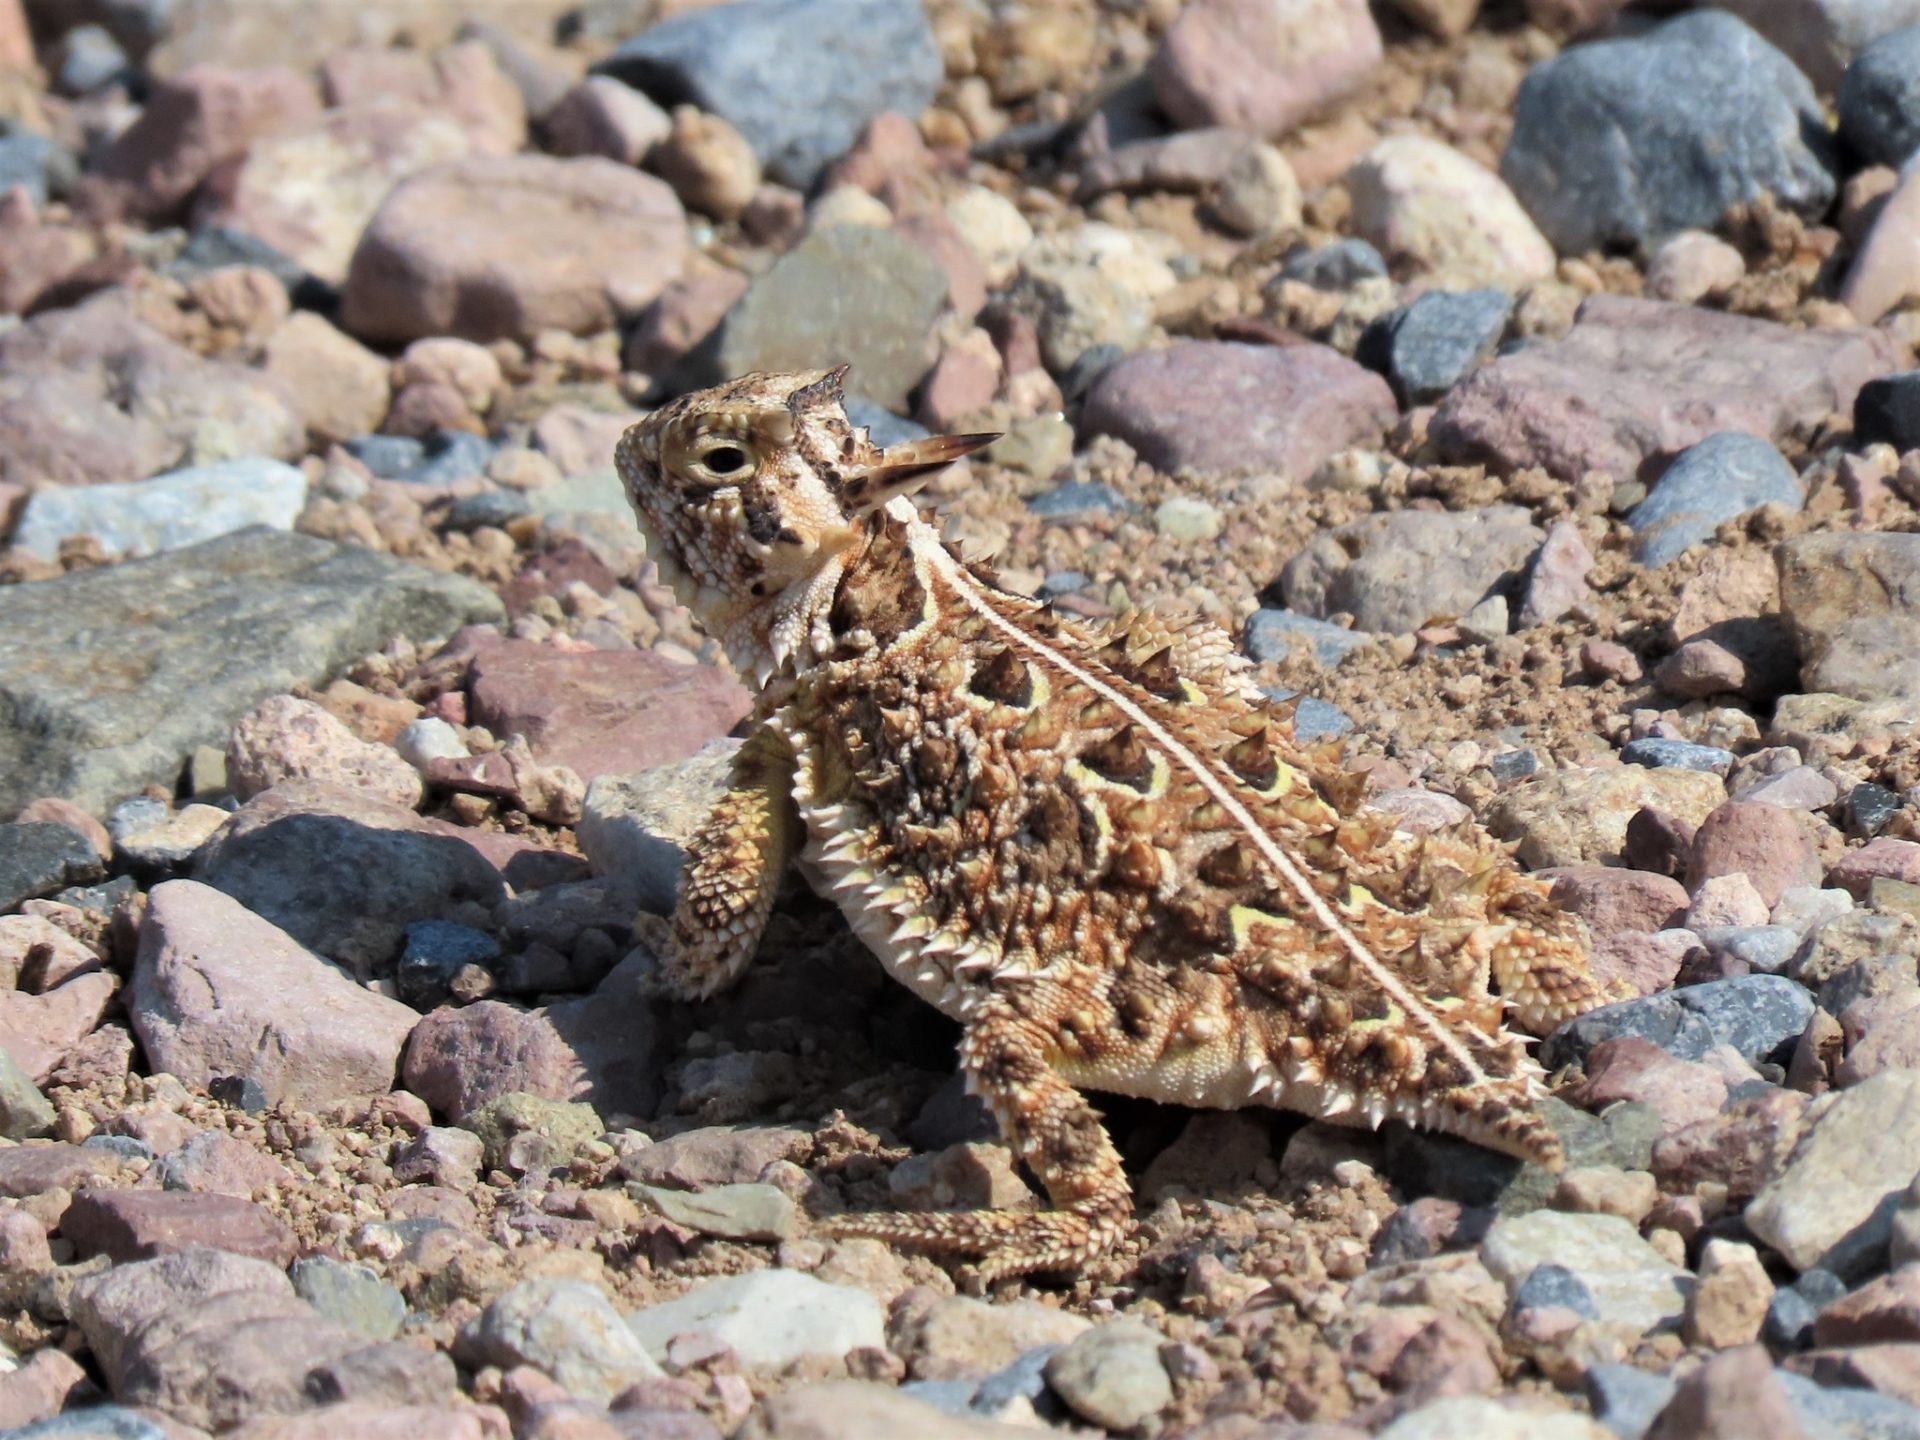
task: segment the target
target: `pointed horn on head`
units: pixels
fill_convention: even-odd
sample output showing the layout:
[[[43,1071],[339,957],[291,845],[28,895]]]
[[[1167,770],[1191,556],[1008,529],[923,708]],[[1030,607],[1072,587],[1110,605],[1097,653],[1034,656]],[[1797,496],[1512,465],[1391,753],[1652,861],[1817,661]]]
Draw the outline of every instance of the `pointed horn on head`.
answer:
[[[849,475],[841,491],[843,501],[869,512],[879,509],[895,496],[913,494],[937,470],[1000,439],[1000,433],[976,433],[959,435],[931,436],[900,442],[881,451],[873,461]]]
[[[850,364],[844,363],[823,372],[819,378],[793,391],[788,398],[789,413],[797,415],[823,404],[840,404],[843,398],[843,384],[851,368]]]

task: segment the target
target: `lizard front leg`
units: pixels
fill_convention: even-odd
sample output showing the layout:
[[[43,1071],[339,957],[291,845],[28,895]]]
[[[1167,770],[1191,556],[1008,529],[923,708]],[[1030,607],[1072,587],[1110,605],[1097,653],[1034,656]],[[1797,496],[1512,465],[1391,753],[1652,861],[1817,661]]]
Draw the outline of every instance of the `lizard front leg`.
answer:
[[[785,737],[773,725],[761,725],[734,756],[730,786],[690,841],[659,979],[666,992],[680,999],[705,999],[738,982],[752,960],[771,911],[782,874],[798,848],[802,828],[792,798],[794,755]]]

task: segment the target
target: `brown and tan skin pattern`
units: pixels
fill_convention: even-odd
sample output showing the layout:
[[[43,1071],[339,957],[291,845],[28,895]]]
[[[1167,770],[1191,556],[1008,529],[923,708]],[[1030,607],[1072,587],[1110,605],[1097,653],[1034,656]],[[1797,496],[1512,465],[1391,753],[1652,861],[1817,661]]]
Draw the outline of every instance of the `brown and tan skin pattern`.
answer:
[[[1535,1108],[1541,1077],[1508,1021],[1536,1033],[1606,999],[1590,976],[1580,932],[1477,826],[1415,840],[1358,809],[1359,788],[1330,750],[1296,744],[1288,712],[1261,699],[1228,638],[1208,625],[1135,612],[1104,628],[1085,627],[1008,593],[949,552],[904,496],[924,473],[993,437],[946,437],[881,451],[846,422],[835,372],[754,375],[666,406],[622,438],[617,461],[661,571],[758,690],[757,729],[736,762],[735,786],[692,845],[664,974],[681,994],[706,996],[733,982],[750,962],[781,868],[794,857],[899,980],[963,1024],[962,1069],[1052,1199],[1048,1212],[851,1216],[838,1230],[981,1259],[979,1279],[1084,1265],[1127,1233],[1133,1202],[1117,1156],[1082,1088],[1218,1109],[1260,1104],[1366,1125],[1392,1116],[1557,1167],[1561,1148]]]

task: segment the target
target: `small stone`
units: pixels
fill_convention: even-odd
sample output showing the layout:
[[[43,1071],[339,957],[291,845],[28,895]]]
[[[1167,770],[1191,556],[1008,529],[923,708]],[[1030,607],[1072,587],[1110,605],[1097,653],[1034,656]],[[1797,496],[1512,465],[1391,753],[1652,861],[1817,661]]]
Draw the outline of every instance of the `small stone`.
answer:
[[[411,809],[420,803],[425,792],[419,775],[390,747],[361,741],[340,720],[312,701],[279,695],[261,704],[234,723],[227,745],[227,777],[236,796],[243,801],[288,780],[307,780],[366,792],[387,803]]]
[[[1382,50],[1381,36],[1368,10],[1341,0],[1315,0],[1314,4],[1292,7],[1269,0],[1205,0],[1182,9],[1164,36],[1150,68],[1157,102],[1184,129],[1219,125],[1275,140],[1354,90],[1380,61]]]
[[[1661,737],[1646,737],[1628,742],[1621,750],[1621,758],[1624,763],[1644,765],[1654,768],[1677,768],[1725,776],[1729,772],[1736,758],[1732,752],[1720,747]]]
[[[60,1218],[61,1232],[83,1257],[105,1254],[118,1264],[207,1247],[268,1261],[283,1269],[299,1250],[293,1230],[264,1207],[232,1196],[209,1193],[133,1190],[87,1190],[78,1195]]]
[[[0,912],[16,911],[24,901],[49,896],[69,885],[88,883],[104,875],[101,859],[85,834],[65,824],[45,820],[0,825]]]
[[[461,1124],[481,1139],[487,1167],[519,1174],[566,1167],[583,1146],[599,1139],[606,1129],[591,1105],[547,1098],[526,1092],[507,1092],[461,1116]]]
[[[1685,882],[1693,892],[1710,876],[1743,873],[1770,907],[1778,901],[1785,890],[1796,885],[1819,884],[1823,870],[1808,831],[1791,813],[1777,806],[1743,801],[1727,801],[1704,818],[1694,837]]]
[[[632,1383],[664,1375],[599,1287],[575,1280],[542,1278],[520,1282],[492,1301],[482,1314],[461,1330],[457,1345],[470,1364],[532,1365],[581,1397],[603,1405]]]
[[[1228,165],[1212,196],[1212,214],[1221,224],[1238,235],[1257,238],[1297,229],[1303,216],[1301,186],[1286,158],[1270,145],[1256,144],[1245,147]]]
[[[1911,702],[1920,695],[1920,663],[1911,644],[1911,628],[1919,611],[1912,577],[1920,576],[1920,536],[1884,533],[1806,534],[1782,542],[1779,553],[1781,611],[1791,629],[1802,660],[1801,681],[1805,689],[1871,699]]]
[[[58,1117],[54,1107],[35,1084],[32,1076],[24,1071],[8,1050],[0,1047],[0,1136],[15,1142],[50,1134]]]
[[[1301,246],[1290,252],[1282,262],[1281,278],[1309,285],[1319,291],[1346,292],[1364,280],[1388,278],[1386,261],[1374,246],[1363,239],[1347,237],[1316,248]]]
[[[349,1327],[374,1340],[389,1340],[398,1334],[407,1314],[407,1304],[400,1292],[365,1265],[345,1263],[324,1255],[310,1255],[295,1261],[287,1271],[296,1293],[327,1319]]]
[[[1683,922],[1683,927],[1697,933],[1701,930],[1720,927],[1749,927],[1766,925],[1770,912],[1769,906],[1745,874],[1735,873],[1711,877],[1703,881],[1696,891]]]
[[[1808,1348],[1812,1343],[1817,1315],[1824,1307],[1848,1293],[1846,1283],[1832,1272],[1816,1267],[1801,1274],[1792,1285],[1777,1289],[1768,1310],[1762,1333],[1763,1340],[1777,1351],[1793,1351]]]
[[[1465,616],[1536,551],[1544,537],[1519,507],[1497,505],[1456,513],[1406,510],[1369,515],[1322,533],[1282,568],[1279,587],[1289,609],[1316,616],[1351,614],[1355,629],[1393,634],[1414,631],[1437,619]]]
[[[1573,1273],[1593,1297],[1598,1318],[1648,1330],[1664,1321],[1678,1318],[1684,1310],[1687,1272],[1661,1258],[1626,1220],[1611,1215],[1589,1214],[1572,1215],[1542,1210],[1519,1216],[1503,1217],[1495,1222],[1481,1248],[1482,1261],[1513,1295],[1538,1265],[1552,1263]]]
[[[1862,386],[1854,406],[1854,428],[1856,440],[1862,446],[1878,443],[1889,444],[1897,451],[1920,449],[1920,369],[1875,379]]]
[[[1422,136],[1404,135],[1380,141],[1349,169],[1347,182],[1353,198],[1355,232],[1397,266],[1440,287],[1471,292],[1485,286],[1510,291],[1554,274],[1555,252],[1501,178],[1453,148]]]
[[[1321,667],[1333,669],[1349,654],[1373,643],[1371,635],[1282,610],[1262,609],[1250,616],[1246,623],[1243,642],[1249,657],[1260,663],[1288,659],[1298,650],[1309,650]]]
[[[770,1184],[730,1184],[715,1186],[693,1194],[643,1185],[632,1185],[631,1192],[674,1223],[715,1238],[770,1243],[790,1238],[797,1226],[797,1211],[791,1198]]]
[[[655,145],[666,139],[674,124],[668,114],[642,92],[609,75],[590,75],[567,91],[542,119],[541,125],[549,151],[566,157],[594,155],[629,166],[639,166]]]
[[[1388,312],[1367,327],[1355,352],[1357,360],[1386,375],[1403,405],[1430,404],[1444,395],[1472,369],[1492,356],[1505,330],[1512,305],[1512,296],[1501,290],[1446,291],[1430,290],[1408,305]]]
[[[1683,1328],[1689,1343],[1721,1351],[1756,1342],[1776,1291],[1752,1246],[1716,1238],[1706,1244],[1698,1269],[1699,1278],[1688,1299]]]
[[[670,184],[686,208],[724,222],[739,219],[753,199],[761,183],[760,163],[747,139],[721,116],[708,114],[691,105],[679,105],[673,111],[670,133],[650,151],[648,166]]]
[[[1863,164],[1899,167],[1920,148],[1920,77],[1920,25],[1911,24],[1879,36],[1846,66],[1836,97],[1841,138]]]
[[[1084,1332],[1046,1362],[1046,1381],[1078,1416],[1108,1430],[1126,1430],[1143,1423],[1171,1404],[1174,1390],[1158,1353],[1165,1338],[1158,1332],[1135,1320],[1117,1320]]]
[[[1799,479],[1774,446],[1759,437],[1737,431],[1711,435],[1681,453],[1654,484],[1648,495],[1626,518],[1637,537],[1634,556],[1645,566],[1662,566],[1693,545],[1709,540],[1719,525],[1766,504],[1778,504],[1797,512],[1805,501]]]
[[[228,820],[229,812],[215,806],[191,804],[172,812],[165,804],[141,798],[121,803],[113,812],[109,822],[117,852],[125,863],[148,870],[167,869],[184,862]]]
[[[749,1370],[776,1371],[807,1354],[838,1358],[862,1346],[884,1347],[886,1340],[880,1304],[864,1291],[828,1284],[790,1270],[766,1270],[702,1282],[679,1298],[629,1313],[626,1324],[652,1356],[664,1359],[670,1339],[687,1331],[710,1335],[729,1346]]]
[[[439,1126],[428,1126],[395,1156],[393,1163],[394,1178],[403,1183],[424,1183],[456,1190],[466,1190],[474,1185],[483,1166],[485,1146],[479,1136],[465,1129]]]
[[[390,397],[389,366],[383,358],[364,347],[315,312],[302,310],[290,315],[266,342],[263,369],[286,384],[311,438],[319,445],[341,442],[377,427],[386,415]]]
[[[1656,299],[1690,305],[1708,297],[1723,295],[1746,275],[1746,263],[1738,250],[1705,230],[1682,230],[1662,243],[1649,261],[1647,277],[1648,292]]]
[[[1646,1431],[1646,1440],[1806,1440],[1807,1436],[1763,1346],[1744,1345],[1718,1354],[1680,1381],[1672,1398]]]
[[[1224,524],[1224,518],[1216,507],[1206,501],[1191,497],[1176,497],[1163,502],[1152,512],[1156,532],[1169,539],[1188,542],[1205,542],[1216,538]]]

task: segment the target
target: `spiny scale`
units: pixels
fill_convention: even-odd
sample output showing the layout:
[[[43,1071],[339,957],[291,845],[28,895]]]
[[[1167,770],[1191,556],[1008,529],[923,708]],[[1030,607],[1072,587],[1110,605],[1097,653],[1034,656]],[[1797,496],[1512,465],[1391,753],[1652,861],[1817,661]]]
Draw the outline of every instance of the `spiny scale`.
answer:
[[[1204,1107],[1275,1106],[1365,1125],[1393,1116],[1554,1166],[1561,1147],[1536,1110],[1540,1074],[1502,1015],[1535,1033],[1608,998],[1591,979],[1578,926],[1477,827],[1415,839],[1356,809],[1360,787],[1332,749],[1295,743],[1291,707],[1265,701],[1227,636],[1198,620],[1131,612],[1102,627],[1077,624],[995,586],[945,547],[904,496],[923,474],[993,437],[944,437],[881,450],[845,419],[836,372],[756,375],[671,403],[624,436],[618,465],[660,570],[760,692],[731,789],[693,842],[664,975],[688,995],[724,989],[750,964],[782,868],[796,860],[898,980],[962,1023],[961,1067],[1054,1204],[1047,1212],[851,1216],[836,1228],[981,1260],[979,1279],[1084,1265],[1126,1235],[1133,1202],[1117,1156],[1081,1088]]]

